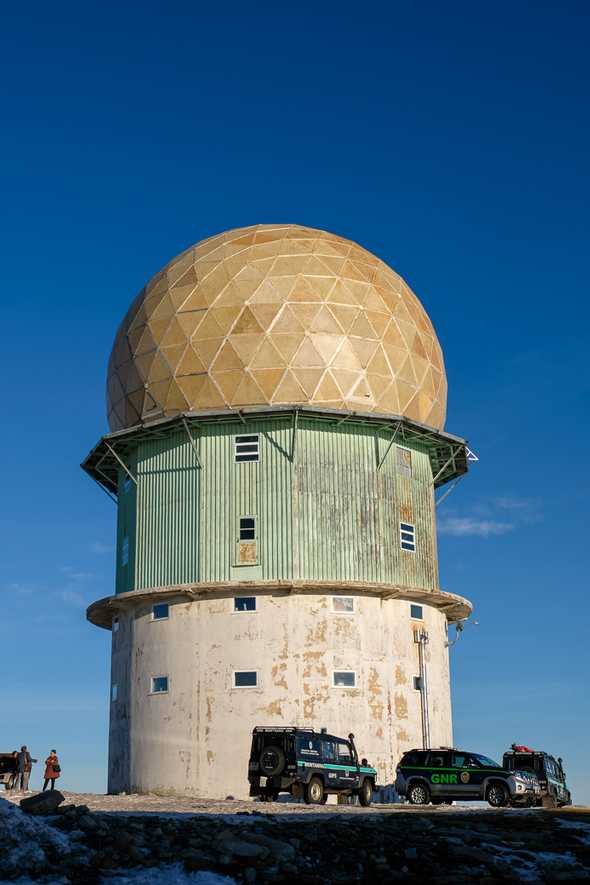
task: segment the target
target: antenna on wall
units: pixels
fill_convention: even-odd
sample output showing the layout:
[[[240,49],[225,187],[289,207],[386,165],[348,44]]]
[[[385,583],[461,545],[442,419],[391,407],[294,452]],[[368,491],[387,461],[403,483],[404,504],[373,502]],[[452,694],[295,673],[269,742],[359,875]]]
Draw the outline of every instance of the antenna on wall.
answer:
[[[479,622],[477,620],[469,619],[463,619],[455,622],[455,628],[456,634],[454,640],[449,640],[445,642],[445,647],[449,648],[456,644],[459,640],[466,626],[479,626]]]

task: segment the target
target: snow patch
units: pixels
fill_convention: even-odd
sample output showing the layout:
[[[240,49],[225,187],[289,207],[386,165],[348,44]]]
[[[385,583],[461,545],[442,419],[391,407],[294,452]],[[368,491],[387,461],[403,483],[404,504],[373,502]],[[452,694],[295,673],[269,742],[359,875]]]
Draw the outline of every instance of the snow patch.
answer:
[[[114,871],[101,879],[101,885],[234,885],[234,879],[211,872],[206,871],[186,872],[180,863],[153,868],[144,868],[129,871],[125,870]]]
[[[2,850],[0,857],[0,881],[3,874],[15,875],[23,871],[31,871],[43,867],[47,861],[46,850],[50,849],[52,856],[60,858],[68,856],[71,852],[70,840],[61,832],[49,826],[40,819],[25,814],[20,808],[4,799],[0,799],[0,843]]]

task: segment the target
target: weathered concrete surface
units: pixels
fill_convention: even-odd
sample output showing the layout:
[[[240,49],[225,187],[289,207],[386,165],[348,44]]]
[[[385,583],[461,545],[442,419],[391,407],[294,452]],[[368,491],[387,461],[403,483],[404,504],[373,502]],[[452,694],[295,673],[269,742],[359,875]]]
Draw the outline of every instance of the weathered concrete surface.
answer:
[[[433,606],[423,604],[424,621],[411,620],[409,600],[384,598],[377,593],[357,591],[319,594],[256,590],[257,612],[235,612],[233,591],[229,589],[187,602],[186,597],[170,598],[170,618],[153,622],[150,600],[139,600],[120,613],[112,650],[112,684],[117,686],[117,698],[111,705],[109,760],[109,792],[159,792],[165,794],[247,798],[247,774],[252,728],[257,725],[324,727],[341,737],[353,730],[359,754],[376,767],[381,785],[395,781],[395,767],[404,751],[423,745],[420,692],[413,685],[420,672],[414,630],[425,628],[430,636],[426,651],[431,745],[452,745],[449,667],[445,613]],[[235,670],[257,670],[258,688],[237,690],[232,684]],[[335,595],[353,595],[356,605],[353,615],[334,613],[332,603]],[[333,688],[333,670],[355,671],[356,688]],[[151,676],[168,675],[169,689],[167,694],[150,695]]]
[[[32,869],[3,868],[0,856],[0,880],[9,881],[24,873],[46,882],[59,873],[63,881],[96,885],[117,870],[152,867],[179,861],[188,870],[216,870],[239,882],[283,883],[294,881],[316,885],[335,882],[429,882],[447,885],[461,883],[589,881],[590,877],[590,809],[575,808],[556,811],[495,810],[480,808],[414,808],[395,806],[366,809],[353,807],[317,808],[271,804],[166,799],[146,796],[94,796],[70,794],[60,813],[45,819],[71,842],[72,850],[58,860],[47,852],[43,863],[35,861]]]

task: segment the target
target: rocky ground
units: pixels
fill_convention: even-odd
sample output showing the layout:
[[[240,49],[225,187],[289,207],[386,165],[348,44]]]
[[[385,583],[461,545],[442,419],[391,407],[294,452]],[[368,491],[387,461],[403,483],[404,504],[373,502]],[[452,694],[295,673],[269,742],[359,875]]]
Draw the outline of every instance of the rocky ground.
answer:
[[[0,881],[17,881],[25,873],[32,880],[45,883],[103,885],[130,882],[155,882],[154,871],[174,871],[163,882],[204,882],[202,871],[211,871],[239,883],[282,883],[296,880],[303,885],[345,882],[430,882],[442,885],[469,882],[553,882],[590,881],[590,809],[542,810],[494,810],[486,808],[410,808],[406,806],[374,806],[368,810],[353,806],[326,806],[318,808],[287,804],[163,798],[152,796],[96,796],[69,794],[54,813],[41,817],[26,815],[15,805],[0,799]]]

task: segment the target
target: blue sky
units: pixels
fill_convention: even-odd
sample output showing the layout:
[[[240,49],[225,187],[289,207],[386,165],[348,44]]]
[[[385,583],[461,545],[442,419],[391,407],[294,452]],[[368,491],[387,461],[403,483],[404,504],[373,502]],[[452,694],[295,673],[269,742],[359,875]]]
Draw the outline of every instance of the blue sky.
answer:
[[[587,762],[588,708],[588,436],[590,425],[588,267],[588,7],[581,3],[364,3],[362,9],[333,4],[203,6],[179,3],[56,4],[5,11],[3,23],[0,170],[2,201],[2,482],[0,602],[2,606],[0,751],[26,742],[41,759],[53,745],[61,752],[65,787],[93,790],[105,789],[110,635],[85,623],[85,605],[113,590],[114,505],[79,469],[78,463],[105,430],[104,379],[114,332],[133,295],[167,260],[195,241],[224,229],[254,223],[295,222],[328,229],[356,240],[391,264],[416,291],[432,317],[444,350],[449,380],[448,430],[468,438],[480,461],[439,508],[442,587],[473,599],[478,626],[469,627],[452,651],[456,742],[497,758],[513,740],[563,755],[577,801],[590,802]]]

